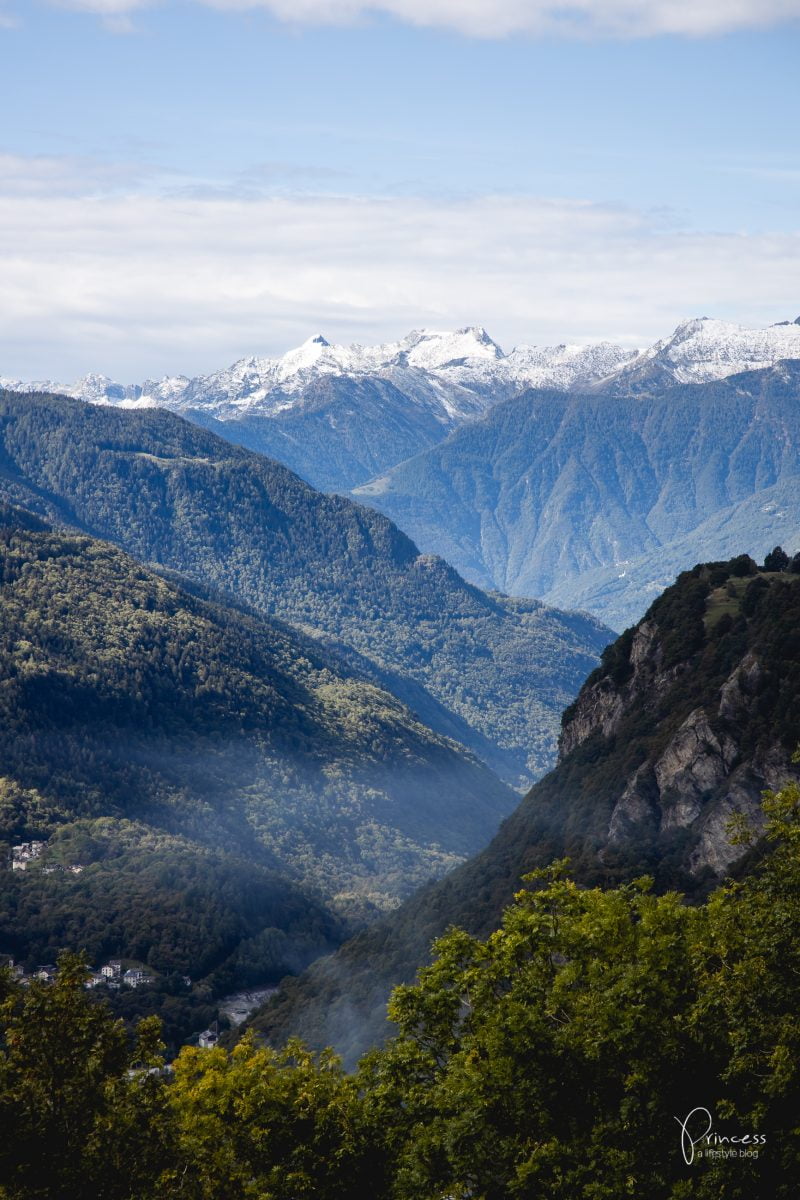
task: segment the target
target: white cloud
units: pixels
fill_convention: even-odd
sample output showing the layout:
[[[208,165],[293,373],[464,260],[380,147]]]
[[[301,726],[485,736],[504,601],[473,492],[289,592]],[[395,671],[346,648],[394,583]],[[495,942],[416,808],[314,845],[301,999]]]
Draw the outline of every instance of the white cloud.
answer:
[[[686,233],[664,218],[590,203],[520,196],[439,201],[409,197],[386,199],[345,196],[240,196],[99,191],[97,178],[83,195],[73,185],[50,189],[41,180],[55,166],[32,162],[28,187],[18,162],[12,188],[0,191],[0,376],[71,378],[92,369],[129,381],[153,374],[210,370],[246,354],[281,352],[319,330],[332,339],[374,341],[397,337],[414,327],[483,324],[507,349],[517,342],[587,341],[605,337],[640,345],[668,333],[683,316],[710,315],[756,324],[797,316],[800,234]]]
[[[800,0],[195,0],[220,10],[241,11],[261,10],[287,23],[339,25],[383,15],[417,26],[450,29],[473,37],[503,37],[515,34],[579,36],[647,37],[665,34],[704,36],[739,30],[765,28],[800,18]],[[63,6],[94,12],[106,18],[120,16],[165,0],[50,0]]]
[[[52,196],[102,194],[139,185],[155,174],[153,169],[139,163],[101,162],[86,157],[49,155],[23,156],[0,152],[0,195],[35,195]]]

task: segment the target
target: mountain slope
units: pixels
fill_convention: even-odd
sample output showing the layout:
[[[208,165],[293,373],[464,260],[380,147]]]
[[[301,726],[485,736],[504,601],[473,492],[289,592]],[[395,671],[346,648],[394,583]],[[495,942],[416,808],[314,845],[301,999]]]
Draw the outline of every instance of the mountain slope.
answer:
[[[670,336],[642,353],[607,342],[587,345],[519,346],[507,354],[479,326],[452,331],[414,331],[397,342],[372,347],[332,345],[320,334],[279,358],[247,357],[220,371],[194,378],[175,376],[125,386],[95,373],[71,385],[0,380],[10,390],[67,394],[94,403],[134,407],[163,407],[180,413],[237,443],[278,458],[318,488],[346,492],[442,440],[451,430],[530,387],[577,391],[596,390],[630,393],[685,382],[707,382],[800,356],[800,320],[755,330],[705,318],[683,322]]]
[[[379,472],[439,442],[459,421],[443,408],[439,390],[432,386],[423,373],[409,370],[396,383],[388,371],[385,377],[351,377],[327,376],[310,380],[300,397],[269,417],[257,412],[219,418],[203,407],[186,407],[180,414],[231,441],[281,461],[322,491],[346,491]]]
[[[768,369],[701,384],[672,384],[639,391],[585,395],[533,390],[496,406],[484,417],[454,432],[445,442],[355,491],[399,523],[423,549],[443,555],[476,584],[591,609],[618,629],[639,616],[666,571],[727,552],[723,530],[740,529],[740,545],[761,555],[778,540],[774,527],[743,507],[741,528],[734,519],[716,525],[709,519],[800,475],[800,361],[786,361]],[[795,547],[800,535],[799,519],[791,537],[785,520],[777,532]]]
[[[548,601],[555,604],[570,602],[578,608],[602,614],[621,629],[636,622],[648,600],[662,591],[686,565],[703,561],[711,551],[718,559],[733,556],[741,547],[760,560],[776,543],[788,547],[792,553],[800,547],[800,509],[796,500],[800,492],[800,475],[786,475],[781,481],[715,513],[691,531],[621,565],[584,572],[578,580],[570,580],[549,590]]]
[[[411,976],[427,955],[431,941],[453,923],[483,937],[493,929],[525,873],[568,854],[572,873],[582,883],[608,885],[649,872],[660,890],[678,888],[700,897],[721,877],[745,864],[743,848],[730,843],[726,823],[736,813],[758,822],[760,793],[797,774],[790,756],[800,740],[800,574],[756,572],[753,562],[742,556],[727,563],[704,565],[682,575],[651,607],[643,621],[608,648],[599,667],[564,715],[559,766],[536,784],[483,853],[413,897],[390,919],[359,935],[284,989],[255,1020],[255,1026],[277,1040],[295,1032],[315,1043],[334,1042],[350,1059],[385,1032],[383,1009],[390,986]]]
[[[160,970],[218,974],[233,955],[250,975],[281,977],[340,940],[346,920],[371,916],[481,846],[514,801],[513,793],[455,744],[430,732],[399,702],[315,643],[283,625],[190,596],[113,547],[81,535],[51,532],[24,513],[0,512],[0,835],[5,843],[47,839],[45,862],[84,866],[80,874],[0,870],[0,944],[20,957],[53,956],[60,945],[146,959]]]
[[[517,784],[544,770],[553,759],[559,711],[573,697],[609,636],[592,618],[550,610],[538,602],[487,595],[466,584],[444,561],[419,554],[414,544],[383,516],[340,497],[319,494],[282,466],[231,444],[164,411],[125,412],[66,399],[0,393],[0,495],[51,519],[118,543],[139,559],[165,566],[331,641],[364,670],[368,662],[375,682],[397,693],[431,727],[466,744],[509,781]]]
[[[330,345],[320,334],[278,359],[247,358],[211,375],[191,379],[181,376],[125,386],[93,374],[73,385],[27,384],[0,379],[0,384],[13,390],[57,392],[94,402],[135,408],[162,407],[175,411],[233,441],[279,459],[315,486],[327,490],[345,491],[443,439],[452,428],[486,410],[492,404],[532,383],[562,387],[595,381],[636,354],[606,343],[594,346],[520,347],[507,356],[482,328],[468,328],[451,332],[415,331],[396,343],[372,347]]]

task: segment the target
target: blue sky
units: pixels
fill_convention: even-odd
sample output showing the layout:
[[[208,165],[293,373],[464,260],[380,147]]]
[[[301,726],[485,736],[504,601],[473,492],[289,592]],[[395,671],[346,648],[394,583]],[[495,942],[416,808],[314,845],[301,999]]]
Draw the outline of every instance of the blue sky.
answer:
[[[127,3],[123,0],[79,0],[63,4],[1,0],[0,86],[0,376],[66,378],[92,368],[126,378],[210,369],[245,353],[278,353],[319,328],[338,341],[399,337],[413,326],[482,323],[503,343],[613,338],[635,344],[662,336],[684,316],[711,314],[758,325],[800,313],[800,71],[800,3],[699,2],[685,8],[684,31],[652,33],[660,2],[586,0],[580,37],[539,30],[559,7],[544,0],[389,1],[386,13],[357,13],[349,25],[330,24],[327,0],[297,0],[304,24],[280,21],[280,3]],[[670,21],[683,6],[663,2]],[[434,13],[438,27],[414,25]]]

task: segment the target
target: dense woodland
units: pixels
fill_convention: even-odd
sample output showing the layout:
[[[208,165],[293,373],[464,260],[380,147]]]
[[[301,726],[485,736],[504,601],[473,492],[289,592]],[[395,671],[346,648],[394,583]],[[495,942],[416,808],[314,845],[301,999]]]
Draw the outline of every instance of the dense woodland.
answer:
[[[124,411],[56,397],[0,394],[0,496],[54,521],[119,544],[139,560],[169,568],[267,614],[277,616],[330,641],[376,683],[410,706],[429,727],[468,746],[513,786],[523,786],[553,763],[560,711],[571,700],[611,634],[590,616],[551,610],[536,601],[514,600],[470,588],[444,561],[420,554],[413,542],[383,516],[342,497],[319,494],[280,464],[233,445],[164,410]]]
[[[320,644],[275,621],[190,594],[110,546],[82,535],[52,532],[28,514],[7,508],[0,516],[0,762],[0,948],[29,967],[54,961],[60,948],[84,949],[93,963],[114,954],[139,960],[163,975],[190,974],[204,1001],[240,986],[274,982],[339,944],[345,934],[478,848],[515,801],[514,794],[461,748],[426,728],[403,704]],[[24,871],[9,870],[9,846],[32,838],[47,842],[43,856]]]
[[[483,941],[453,928],[435,946],[435,957],[416,985],[397,989],[389,1006],[397,1036],[347,1075],[330,1052],[312,1056],[296,1041],[278,1053],[247,1037],[231,1051],[184,1049],[164,1076],[157,1021],[141,1020],[134,1043],[103,1005],[85,996],[81,960],[66,956],[57,983],[19,988],[0,975],[0,1193],[8,1200],[187,1197],[197,1200],[353,1200],[417,1200],[421,1197],[547,1200],[790,1200],[795,1196],[800,1154],[800,791],[794,784],[765,800],[767,853],[748,879],[721,887],[700,905],[688,906],[676,892],[656,896],[647,877],[607,890],[578,888],[565,874],[562,863],[528,876],[496,931]]]

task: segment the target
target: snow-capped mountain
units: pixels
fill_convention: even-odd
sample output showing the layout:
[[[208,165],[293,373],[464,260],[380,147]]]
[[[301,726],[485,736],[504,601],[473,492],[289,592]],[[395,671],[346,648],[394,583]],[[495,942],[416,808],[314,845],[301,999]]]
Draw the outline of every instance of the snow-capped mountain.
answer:
[[[769,367],[781,360],[800,358],[800,318],[793,322],[787,321],[764,328],[753,329],[705,317],[682,322],[670,337],[657,342],[634,359],[618,368],[612,376],[616,390],[662,380],[681,383],[703,383],[721,379],[737,373]],[[605,387],[611,380],[604,380],[601,385]]]
[[[248,357],[210,375],[191,378],[175,375],[126,386],[94,373],[68,386],[50,381],[24,382],[0,378],[0,385],[19,391],[48,390],[81,398],[93,403],[108,403],[125,407],[160,407],[202,410],[222,421],[247,414],[273,416],[301,404],[310,385],[330,377],[384,378],[408,393],[409,399],[435,412],[445,425],[481,411],[500,396],[488,393],[498,388],[500,394],[532,385],[566,387],[605,375],[634,358],[637,353],[605,342],[595,346],[518,347],[507,356],[482,328],[474,327],[449,332],[413,331],[400,341],[371,347],[334,345],[318,334],[279,358]]]
[[[90,375],[70,385],[0,379],[0,385],[12,390],[58,392],[91,402],[131,408],[165,407],[216,431],[226,438],[281,460],[319,489],[345,492],[436,443],[465,421],[480,415],[493,404],[532,385],[564,389],[594,380],[628,361],[637,353],[609,344],[595,346],[519,347],[507,355],[483,328],[448,331],[414,331],[396,342],[375,346],[334,346],[319,334],[279,358],[249,357],[210,375],[196,377],[172,376],[125,386],[101,375]]]
[[[96,373],[67,386],[50,381],[25,382],[0,378],[0,386],[13,390],[59,392],[94,403],[131,407],[164,407],[214,429],[228,439],[280,459],[316,486],[325,490],[350,490],[446,437],[453,429],[499,402],[532,387],[572,391],[639,391],[664,382],[703,382],[800,355],[800,323],[786,323],[763,329],[749,329],[706,318],[681,323],[671,337],[642,352],[606,342],[590,345],[518,346],[507,355],[482,327],[469,327],[454,331],[414,330],[401,340],[376,346],[334,345],[318,334],[279,358],[248,357],[212,374],[190,378],[178,375],[126,386]]]

